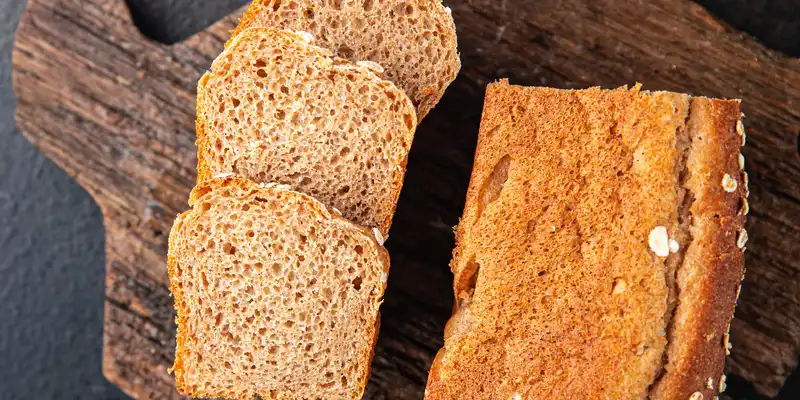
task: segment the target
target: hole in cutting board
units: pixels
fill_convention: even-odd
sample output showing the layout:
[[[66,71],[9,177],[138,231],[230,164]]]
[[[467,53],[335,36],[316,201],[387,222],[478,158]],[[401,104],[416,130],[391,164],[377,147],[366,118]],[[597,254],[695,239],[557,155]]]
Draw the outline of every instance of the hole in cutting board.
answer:
[[[723,20],[735,28],[753,36],[766,46],[792,57],[800,57],[800,40],[795,39],[800,37],[800,3],[796,0],[746,1],[718,0],[693,0],[717,17]]]
[[[143,0],[125,0],[130,11],[134,23],[142,34],[152,40],[165,44],[173,44],[184,40],[198,32],[206,28],[225,16],[250,3],[250,0],[183,0],[165,1]]]

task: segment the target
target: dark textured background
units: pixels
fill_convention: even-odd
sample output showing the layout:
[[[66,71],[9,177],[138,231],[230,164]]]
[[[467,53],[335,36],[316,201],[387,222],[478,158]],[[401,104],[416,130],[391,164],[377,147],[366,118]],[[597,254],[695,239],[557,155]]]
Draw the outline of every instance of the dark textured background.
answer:
[[[10,81],[9,59],[14,32],[27,0],[0,0],[0,399],[71,399],[76,398],[107,399],[126,398],[123,394],[103,378],[100,371],[102,332],[104,280],[103,228],[100,210],[84,190],[31,146],[17,131],[13,118],[15,101]],[[698,0],[716,15],[739,29],[756,37],[769,47],[796,57],[800,56],[800,0]],[[174,43],[209,25],[220,17],[245,4],[248,0],[128,0],[134,19],[144,34],[161,42]],[[728,394],[735,399],[762,399],[753,393],[748,385],[735,377],[730,377]],[[778,398],[800,399],[800,375],[796,372]]]

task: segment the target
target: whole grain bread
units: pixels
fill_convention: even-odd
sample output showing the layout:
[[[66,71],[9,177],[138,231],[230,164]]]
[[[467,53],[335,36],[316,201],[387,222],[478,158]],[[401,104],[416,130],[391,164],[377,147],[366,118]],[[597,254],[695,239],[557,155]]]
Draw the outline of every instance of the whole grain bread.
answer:
[[[192,191],[190,202],[192,209],[178,216],[170,235],[168,256],[170,284],[177,312],[177,351],[173,368],[179,392],[193,397],[286,399],[313,398],[361,399],[368,378],[370,363],[378,330],[379,311],[389,267],[388,254],[369,229],[353,224],[311,197],[274,184],[257,184],[245,179],[231,177],[203,182]]]
[[[393,84],[376,75],[376,67],[369,63],[355,64],[333,57],[329,51],[311,44],[310,35],[268,28],[250,28],[240,32],[213,63],[210,71],[201,78],[198,87],[197,117],[198,183],[222,173],[233,173],[260,182],[276,182],[288,185],[342,211],[345,217],[363,225],[378,228],[387,236],[403,180],[408,152],[412,142],[416,125],[415,111],[408,97]]]
[[[724,388],[723,363],[729,344],[727,333],[743,272],[747,179],[739,149],[744,140],[738,101],[715,100],[674,93],[641,91],[638,87],[605,91],[597,88],[576,91],[519,87],[503,81],[488,86],[473,170],[463,217],[458,227],[452,264],[456,309],[445,330],[445,343],[432,365],[426,392],[427,400],[450,399],[711,399]]]
[[[338,56],[355,61],[366,60],[375,62],[384,68],[386,77],[404,90],[417,108],[419,121],[436,105],[447,87],[456,77],[460,68],[460,62],[457,52],[455,25],[449,8],[445,8],[439,0],[332,0],[328,1],[312,0],[254,0],[231,35],[234,36],[248,27],[272,27],[284,29],[305,31],[313,34],[319,45],[331,50]]]

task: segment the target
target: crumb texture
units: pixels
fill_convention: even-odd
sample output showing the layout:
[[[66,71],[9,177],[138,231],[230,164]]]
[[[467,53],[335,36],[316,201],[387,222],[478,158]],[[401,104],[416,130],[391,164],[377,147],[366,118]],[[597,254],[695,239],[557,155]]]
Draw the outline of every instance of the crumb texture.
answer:
[[[323,398],[361,399],[366,383],[375,340],[379,308],[388,271],[388,256],[369,231],[332,214],[320,203],[305,195],[283,188],[258,186],[244,179],[230,178],[209,181],[197,187],[192,194],[192,209],[179,217],[170,235],[169,258],[171,288],[178,313],[178,342],[174,370],[179,391],[193,397],[256,398],[270,399]]]
[[[455,26],[451,14],[442,4],[440,0],[255,0],[248,9],[232,36],[249,27],[274,27],[284,29],[305,31],[312,34],[319,45],[333,51],[337,56],[355,61],[366,60],[375,62],[385,69],[385,76],[404,90],[417,108],[420,121],[433,108],[458,73],[460,66],[457,50]]]
[[[706,198],[695,199],[690,189],[696,189],[684,171],[703,171],[697,182],[714,181],[719,188],[723,170],[712,171],[707,164],[700,170],[690,155],[689,128],[691,98],[687,95],[631,89],[573,91],[513,86],[503,80],[488,87],[472,177],[452,263],[457,308],[445,331],[445,345],[433,362],[425,399],[493,398],[592,399],[644,398],[675,399],[650,391],[656,379],[671,379],[678,371],[665,363],[669,357],[686,357],[686,353],[668,352],[668,337],[674,314],[680,315],[685,305],[679,296],[689,274],[709,288],[715,284],[695,273],[704,269],[683,262],[697,232],[690,231],[690,212],[702,213]],[[740,277],[741,258],[716,267],[718,274]],[[671,333],[695,339],[706,326],[679,327]],[[715,314],[725,325],[732,314],[732,300]],[[712,351],[711,370],[721,369],[722,358]],[[689,297],[685,303],[702,303],[702,299]],[[716,249],[703,246],[705,254],[715,254]],[[684,398],[703,387],[694,385]],[[731,159],[735,167],[738,146]]]
[[[309,43],[305,35],[265,28],[253,28],[242,31],[213,63],[210,72],[201,79],[198,89],[198,182],[222,173],[231,172],[259,182],[276,182],[286,184],[342,211],[345,217],[363,225],[378,227],[386,236],[403,180],[407,155],[413,139],[416,121],[413,105],[401,89],[375,75],[369,68],[331,57],[330,52]]]

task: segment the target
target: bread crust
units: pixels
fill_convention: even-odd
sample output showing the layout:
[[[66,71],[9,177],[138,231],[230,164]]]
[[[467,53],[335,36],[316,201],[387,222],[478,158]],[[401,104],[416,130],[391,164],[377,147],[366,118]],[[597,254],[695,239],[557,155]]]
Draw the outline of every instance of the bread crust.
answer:
[[[441,0],[391,0],[366,6],[360,1],[347,1],[339,2],[338,8],[317,0],[299,0],[294,3],[272,0],[255,0],[251,4],[232,33],[233,38],[245,29],[252,27],[273,27],[282,29],[306,31],[316,35],[321,46],[328,48],[341,56],[355,61],[366,60],[375,62],[386,69],[386,75],[409,95],[417,109],[418,122],[422,120],[441,98],[449,84],[456,78],[461,66],[458,54],[455,25],[450,9],[443,6]],[[420,58],[415,67],[396,65],[393,61],[408,52]],[[419,27],[428,28],[438,33],[425,39],[425,43],[419,43],[414,31]],[[394,24],[387,20],[408,7],[415,11],[414,18],[404,18]],[[363,20],[376,30],[359,28],[355,22]],[[323,36],[319,34],[318,29],[331,29],[335,32]],[[322,14],[330,14],[331,20],[323,22],[318,18]],[[421,14],[430,19],[430,27],[420,21]],[[375,39],[377,35],[386,38],[386,43]],[[426,51],[425,46],[435,48],[433,54]],[[368,44],[362,50],[357,44],[362,43]],[[346,54],[338,50],[345,49],[353,54]],[[331,28],[332,20],[336,22],[337,27]],[[432,75],[435,79],[426,79],[426,75]],[[415,73],[419,76],[415,79],[410,77]],[[440,51],[444,56],[438,59]],[[230,46],[232,39],[225,46]]]
[[[738,158],[742,140],[736,128],[741,118],[738,100],[721,100],[693,97],[690,112],[691,120],[696,120],[692,152],[692,175],[689,179],[695,199],[692,209],[694,238],[681,271],[691,271],[691,275],[679,276],[680,300],[690,295],[703,301],[681,301],[676,309],[674,330],[667,352],[666,372],[654,385],[650,393],[650,399],[685,399],[698,391],[706,398],[712,398],[724,389],[723,366],[728,349],[730,325],[744,272],[744,251],[737,242],[744,231],[745,217],[742,207],[747,198],[746,173],[740,166]],[[734,178],[739,183],[733,192],[726,191],[722,184],[725,173]]]
[[[196,133],[196,142],[198,150],[197,179],[198,184],[212,178],[215,173],[228,173],[230,168],[212,167],[214,163],[211,156],[214,138],[220,136],[209,130],[208,122],[217,111],[212,110],[207,101],[217,63],[229,56],[237,41],[256,40],[263,37],[268,38],[276,47],[290,44],[305,47],[317,58],[321,68],[326,68],[333,74],[344,76],[354,74],[396,96],[398,103],[402,105],[394,112],[396,118],[407,115],[416,120],[412,103],[400,89],[390,82],[381,78],[372,66],[354,64],[338,58],[333,58],[329,51],[307,42],[307,38],[302,37],[300,33],[268,28],[248,28],[240,31],[231,41],[228,47],[215,61],[210,72],[206,72],[198,82]],[[339,207],[345,212],[345,216],[361,224],[377,227],[386,238],[389,232],[406,171],[407,157],[414,136],[416,125],[409,123],[393,133],[397,139],[390,144],[402,147],[405,156],[390,163],[386,168],[391,168],[389,174],[392,180],[389,184],[390,193],[376,205],[376,215],[361,216],[348,214],[344,207]],[[317,197],[325,200],[325,196],[336,198],[336,194],[318,193]],[[257,177],[247,176],[253,180]],[[383,168],[378,165],[373,168]],[[339,205],[334,203],[328,206]]]
[[[198,150],[197,163],[197,177],[196,182],[200,183],[211,179],[211,171],[206,160],[208,159],[208,151],[209,146],[205,129],[204,118],[201,117],[204,111],[202,107],[205,103],[206,85],[210,77],[210,72],[205,72],[198,82],[197,89],[196,114],[196,146]]]
[[[571,91],[513,86],[504,81],[489,85],[464,215],[456,231],[456,246],[452,263],[456,309],[445,330],[445,343],[432,364],[425,399],[490,398],[622,398],[685,399],[697,391],[710,399],[719,391],[728,328],[742,274],[743,255],[737,243],[744,224],[745,176],[738,163],[741,136],[737,135],[738,101],[713,100],[663,92],[649,93],[634,89]],[[638,207],[617,214],[637,221],[619,238],[633,238],[616,249],[589,231],[579,215],[575,250],[557,234],[570,225],[548,225],[578,212],[563,206],[588,189],[596,197],[574,207],[592,206],[603,216],[604,194],[641,201]],[[539,296],[539,292],[564,288],[558,284],[535,283],[537,270],[543,282],[560,273],[536,262],[555,252],[567,254],[564,263],[578,251],[582,256],[599,254],[602,266],[589,281],[560,281],[584,287],[577,294],[609,305],[597,306],[611,317],[585,320],[576,317],[595,309],[570,296]],[[647,232],[655,225],[662,225],[686,247],[661,259],[648,249],[655,262],[648,268],[646,255],[631,258],[617,271],[612,256],[647,246]],[[569,135],[559,139],[540,136],[577,127],[586,126],[587,131],[576,135],[600,150],[575,164],[559,164],[557,160],[575,149]],[[633,357],[605,339],[619,332],[623,338],[649,331],[644,347],[632,346]],[[568,310],[560,324],[540,318],[561,301],[579,305],[572,314]],[[691,226],[685,230],[679,222],[681,190],[692,193]],[[600,328],[602,336],[586,335],[585,342],[572,346],[564,327],[592,332]],[[551,193],[547,186],[566,186],[561,196],[542,208],[538,193]],[[627,192],[622,182],[642,167],[640,192]],[[543,162],[532,176],[518,171],[521,156]],[[551,330],[563,333],[534,347],[519,344],[519,340],[539,340]],[[634,280],[623,274],[638,264],[654,271]],[[622,165],[620,175],[597,178],[599,161],[612,170]],[[651,314],[630,306],[628,295],[652,305]],[[641,313],[641,320],[627,320],[612,316],[618,306],[628,314]],[[618,141],[636,144],[628,154],[610,151]],[[595,293],[593,280],[608,280],[610,294]],[[694,137],[687,151],[677,144],[684,129]],[[671,289],[668,262],[675,258],[680,264]],[[735,191],[722,186],[725,173],[740,183]],[[511,221],[527,216],[530,221],[520,234]],[[534,247],[534,253],[507,250],[539,245],[543,241],[550,248]],[[594,176],[598,185],[611,185],[610,193],[595,187],[588,177]],[[569,360],[581,360],[580,354],[594,354],[583,363],[572,365]],[[683,154],[690,176],[684,180],[681,170]],[[515,315],[515,327],[503,322],[505,314]],[[498,241],[486,229],[507,232]],[[504,262],[490,259],[513,253],[515,258]],[[577,274],[587,268],[582,260],[572,267]],[[677,308],[669,308],[670,292],[677,296]],[[642,296],[642,281],[654,296]],[[482,218],[490,219],[489,225],[477,225]],[[597,227],[619,225],[608,221]],[[571,192],[572,184],[585,189]],[[565,174],[572,165],[576,175]],[[552,300],[539,306],[539,298]],[[563,140],[558,146],[547,140]],[[507,163],[503,154],[512,155]]]
[[[244,399],[256,397],[251,393],[229,392],[219,392],[209,393],[195,382],[188,382],[183,360],[189,355],[186,344],[189,333],[187,329],[187,317],[189,310],[184,298],[184,289],[178,283],[177,277],[180,273],[175,254],[176,250],[175,245],[185,219],[189,218],[196,211],[194,207],[201,202],[205,196],[212,192],[227,191],[227,195],[242,198],[247,198],[275,191],[281,191],[300,198],[305,206],[322,220],[336,225],[341,229],[364,237],[377,250],[378,258],[384,277],[388,277],[390,263],[389,254],[370,228],[358,225],[342,217],[338,211],[326,206],[312,197],[293,190],[286,185],[270,184],[258,184],[242,177],[231,176],[223,178],[213,178],[198,185],[191,191],[189,203],[193,208],[178,215],[171,230],[169,239],[168,268],[170,279],[170,290],[173,297],[177,314],[176,354],[173,366],[169,371],[175,375],[176,385],[179,393],[193,397],[234,398]],[[381,315],[378,311],[374,326],[370,327],[367,338],[369,351],[361,360],[354,361],[363,367],[356,379],[357,384],[356,393],[351,399],[361,399],[370,375],[371,360],[374,355],[374,348],[378,335]],[[381,297],[387,285],[384,278],[379,288]],[[378,307],[383,302],[381,298]]]

